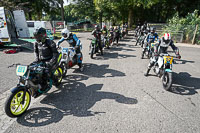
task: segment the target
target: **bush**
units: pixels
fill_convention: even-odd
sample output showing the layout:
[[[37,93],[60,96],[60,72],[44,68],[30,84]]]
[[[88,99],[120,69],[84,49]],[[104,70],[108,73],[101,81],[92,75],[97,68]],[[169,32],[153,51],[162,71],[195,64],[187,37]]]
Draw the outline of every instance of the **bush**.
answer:
[[[171,32],[173,31],[175,33],[182,31],[183,31],[183,42],[190,43],[191,43],[194,35],[194,30],[195,32],[196,25],[199,25],[199,27],[196,35],[195,42],[198,44],[200,44],[200,30],[199,32],[200,27],[200,16],[198,14],[198,10],[196,10],[192,13],[188,13],[188,15],[184,18],[180,18],[177,12],[176,14],[175,14],[172,19],[169,19],[168,22],[167,26],[164,28],[164,32]]]

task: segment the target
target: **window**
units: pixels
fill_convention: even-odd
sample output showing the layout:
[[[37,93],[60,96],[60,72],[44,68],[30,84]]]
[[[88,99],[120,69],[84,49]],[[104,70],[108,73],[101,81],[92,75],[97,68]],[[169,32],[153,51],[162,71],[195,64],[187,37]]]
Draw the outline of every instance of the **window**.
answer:
[[[34,22],[27,22],[28,27],[34,27]]]

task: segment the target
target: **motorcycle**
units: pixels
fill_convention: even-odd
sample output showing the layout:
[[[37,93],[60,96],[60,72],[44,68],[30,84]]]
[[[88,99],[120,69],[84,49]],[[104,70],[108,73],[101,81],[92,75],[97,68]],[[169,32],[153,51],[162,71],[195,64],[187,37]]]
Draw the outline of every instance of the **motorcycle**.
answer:
[[[127,28],[123,28],[122,31],[122,38],[124,39],[127,34]]]
[[[153,69],[157,76],[158,75],[160,77],[161,77],[163,88],[168,91],[172,90],[171,89],[172,83],[172,71],[173,57],[168,54],[164,54],[160,56],[159,55],[158,60],[153,67]]]
[[[71,68],[76,65],[78,65],[81,71],[83,71],[82,63],[83,57],[82,53],[80,53],[76,54],[76,51],[74,47],[66,47],[68,48],[61,47],[61,51],[62,55],[60,66],[62,67],[63,71],[63,77],[66,76],[67,72],[67,70]]]
[[[120,29],[120,33],[119,38],[120,41],[123,40],[123,31],[124,30]]]
[[[141,31],[140,26],[137,26],[135,30],[135,32],[134,36],[137,38],[140,34]]]
[[[108,36],[105,36],[103,40],[104,40],[103,43],[104,43],[104,47],[109,49],[110,44],[110,40]]]
[[[113,43],[114,35],[115,34],[111,33],[108,35],[109,39],[109,45],[111,45]]]
[[[152,56],[154,52],[154,45],[155,47],[156,43],[151,42],[153,43],[147,44],[146,49],[145,47],[143,52],[142,50],[142,54],[141,59],[143,59],[144,55],[144,53],[149,60]],[[150,46],[149,47],[149,45],[150,45]]]
[[[141,35],[137,38],[135,46],[139,45],[138,44],[142,46],[140,47],[143,47],[144,41],[146,37],[146,35]]]
[[[94,54],[98,53],[99,49],[99,47],[98,40],[95,38],[92,39],[88,38],[88,40],[92,40],[89,47],[90,54],[89,52],[91,59],[93,59]]]
[[[52,85],[59,86],[62,81],[62,69],[59,65],[61,58],[61,54],[60,54],[57,62],[53,67],[51,72],[44,74],[45,70],[48,70],[43,62],[37,63],[31,63],[30,65],[26,65],[14,64],[8,67],[11,67],[16,66],[16,74],[19,78],[19,80],[17,86],[11,89],[11,93],[7,99],[5,103],[5,112],[10,118],[18,117],[25,113],[29,106],[31,101],[31,96],[35,98],[36,98],[50,90],[52,87]]]

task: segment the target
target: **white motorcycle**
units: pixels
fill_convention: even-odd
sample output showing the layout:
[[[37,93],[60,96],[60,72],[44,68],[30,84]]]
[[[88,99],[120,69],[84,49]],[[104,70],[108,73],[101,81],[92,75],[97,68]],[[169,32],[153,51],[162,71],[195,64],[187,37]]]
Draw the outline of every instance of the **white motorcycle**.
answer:
[[[67,70],[71,68],[76,65],[78,65],[81,71],[83,71],[82,63],[83,57],[82,53],[78,53],[77,55],[75,48],[73,47],[66,47],[68,48],[61,47],[62,58],[61,59],[61,64],[63,71],[63,76],[65,76],[67,72]]]
[[[156,74],[160,77],[161,77],[162,82],[163,86],[164,89],[168,91],[171,90],[172,82],[172,71],[173,57],[168,54],[164,54],[160,56],[159,55],[157,62],[155,64],[153,69]]]

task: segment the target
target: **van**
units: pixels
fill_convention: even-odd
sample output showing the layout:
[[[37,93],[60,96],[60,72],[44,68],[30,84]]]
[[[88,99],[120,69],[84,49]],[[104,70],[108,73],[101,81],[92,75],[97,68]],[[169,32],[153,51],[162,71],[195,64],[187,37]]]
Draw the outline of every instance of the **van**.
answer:
[[[30,37],[34,37],[33,32],[36,30],[34,29],[38,29],[42,27],[49,31],[49,29],[52,33],[52,26],[50,22],[48,21],[27,21],[28,29],[29,29]]]
[[[7,24],[6,19],[4,8],[5,7],[0,7],[0,43],[5,42],[10,42],[10,37],[9,36]]]
[[[0,43],[11,42],[12,37],[13,38],[27,38],[29,37],[29,33],[26,21],[25,15],[23,10],[17,10],[12,12],[12,14],[9,10],[5,10],[5,8],[4,7],[0,7]],[[13,16],[14,14],[14,18]]]

